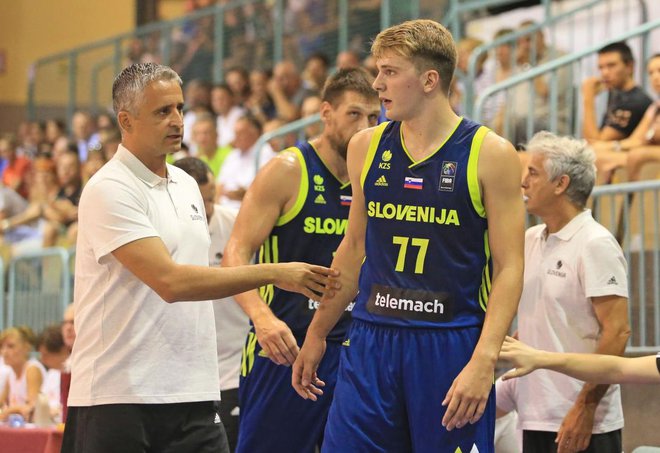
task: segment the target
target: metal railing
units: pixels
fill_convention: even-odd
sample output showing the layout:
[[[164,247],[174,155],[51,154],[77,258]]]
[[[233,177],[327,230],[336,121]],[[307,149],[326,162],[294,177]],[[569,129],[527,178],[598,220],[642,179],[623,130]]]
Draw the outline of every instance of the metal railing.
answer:
[[[642,59],[647,62],[650,51],[650,32],[660,27],[660,20],[654,20],[632,29],[616,37],[573,54],[561,56],[553,60],[513,76],[508,79],[485,88],[476,101],[472,118],[476,121],[482,121],[484,108],[491,99],[499,95],[504,111],[511,110],[516,116],[509,119],[509,126],[515,127],[514,132],[505,124],[503,130],[497,131],[516,144],[527,142],[536,131],[544,129],[563,134],[570,134],[581,137],[581,113],[579,107],[573,105],[576,98],[574,92],[576,88],[571,75],[581,73],[580,66],[584,60],[594,55],[605,45],[622,40],[641,39],[643,51]],[[535,78],[547,77],[548,94],[545,100],[529,94],[534,91]]]
[[[592,194],[594,218],[614,234],[619,237],[628,266],[629,312],[632,331],[627,352],[632,353],[642,353],[655,352],[660,346],[660,180],[596,186]]]
[[[69,263],[69,253],[66,249],[59,247],[54,247],[19,255],[11,259],[8,270],[7,321],[7,326],[27,325],[37,332],[49,324],[60,322],[66,307],[71,301],[72,278]]]

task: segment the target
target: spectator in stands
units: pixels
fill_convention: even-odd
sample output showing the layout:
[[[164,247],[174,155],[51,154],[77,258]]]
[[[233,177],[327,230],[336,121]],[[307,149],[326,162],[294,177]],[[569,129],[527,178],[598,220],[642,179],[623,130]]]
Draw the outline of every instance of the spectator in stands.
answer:
[[[56,198],[52,203],[44,205],[41,215],[45,221],[43,232],[43,241],[44,247],[51,247],[56,245],[61,234],[65,236],[67,245],[74,245],[76,241],[77,229],[78,205],[82,189],[81,170],[80,161],[76,153],[68,152],[57,161],[56,166],[59,188]]]
[[[229,86],[234,97],[234,103],[239,106],[243,106],[243,105],[250,95],[250,79],[248,71],[243,66],[234,66],[227,70],[224,77],[225,83]]]
[[[256,174],[257,168],[262,166],[276,155],[270,145],[266,144],[259,150],[254,146],[262,133],[262,126],[253,116],[242,116],[236,123],[235,130],[234,148],[225,160],[217,179],[219,203],[230,207],[239,208],[246,191]]]
[[[289,122],[299,118],[300,114],[300,107],[305,96],[306,92],[302,84],[302,80],[294,63],[289,60],[284,60],[276,64],[273,72],[273,76],[268,84],[268,91],[275,105],[277,116]]]
[[[45,378],[41,388],[41,393],[44,393],[48,399],[52,420],[61,421],[60,375],[66,361],[70,355],[70,351],[65,345],[60,325],[53,325],[45,328],[39,335],[36,342],[40,360],[47,370]]]
[[[346,69],[351,69],[360,67],[361,63],[360,57],[358,53],[352,50],[345,50],[337,54],[335,64],[337,70]]]
[[[4,162],[4,169],[2,173],[2,181],[3,185],[15,191],[24,198],[28,199],[29,191],[28,181],[31,168],[31,162],[28,158],[17,155],[17,142],[13,135],[6,134],[0,137],[0,157]]]
[[[66,126],[64,122],[60,119],[50,119],[46,121],[45,139],[53,148],[57,141],[62,138],[66,138]]]
[[[0,184],[0,221],[17,215],[23,212],[28,207],[28,202],[16,192],[10,188],[6,187],[4,184]]]
[[[237,120],[245,114],[245,109],[237,104],[234,93],[227,84],[216,84],[211,91],[211,104],[213,112],[217,117],[216,123],[217,137],[217,146],[220,147],[231,145],[234,139],[235,132],[234,131]]]
[[[276,137],[269,140],[268,143],[273,150],[282,150],[287,148],[291,146],[295,146],[298,140],[296,132],[292,132],[287,134]],[[271,120],[264,124],[263,129],[263,134],[278,130],[282,127],[286,126],[287,122],[286,124],[282,119],[276,118]]]
[[[319,95],[313,95],[305,98],[302,104],[301,113],[302,118],[305,118],[315,114],[319,113],[322,101]],[[307,141],[314,137],[318,136],[322,132],[323,124],[320,120],[316,123],[306,126],[304,131],[305,137],[305,141]]]
[[[465,89],[463,81],[460,77],[466,77],[468,72],[468,63],[471,55],[476,48],[483,44],[483,41],[475,38],[467,37],[460,40],[457,44],[457,64],[456,66],[457,72],[452,81],[452,87],[450,93],[450,101],[455,112],[460,113],[464,111],[464,93]],[[475,96],[485,89],[488,85],[492,84],[492,74],[487,74],[484,69],[486,60],[488,56],[487,53],[482,53],[478,59],[475,77],[473,83]],[[489,125],[492,121],[492,114],[487,114],[482,117],[482,122]]]
[[[0,421],[6,421],[11,414],[21,414],[26,421],[30,421],[37,398],[45,378],[46,371],[38,360],[29,358],[35,343],[35,335],[28,326],[7,328],[0,336],[0,344],[4,363],[10,367],[9,377],[4,387],[0,393]]]
[[[273,119],[278,115],[274,103],[268,92],[268,85],[270,78],[269,71],[257,69],[251,72],[249,77],[250,83],[250,95],[243,106],[256,118],[263,124]]]
[[[78,147],[78,151],[81,163],[87,159],[88,150],[97,146],[100,144],[99,136],[96,130],[93,118],[89,112],[79,110],[73,115],[72,126],[73,135]]]
[[[70,353],[72,351],[76,336],[76,333],[74,323],[74,304],[72,303],[67,306],[64,313],[61,328],[64,343]]]
[[[596,163],[599,171],[599,181],[604,182],[610,181],[612,171],[620,167],[626,166],[629,181],[635,181],[641,179],[641,170],[646,163],[660,160],[660,101],[655,101],[647,109],[642,119],[629,137],[621,140],[607,141],[596,141],[592,143],[597,155]],[[656,54],[649,59],[647,68],[651,85],[656,95],[660,95],[660,54]]]
[[[585,206],[595,181],[595,156],[585,142],[540,131],[526,146],[530,156],[527,175],[522,183],[528,212],[541,218],[544,223],[528,229],[525,240],[525,268],[523,290],[518,311],[519,338],[538,349],[566,352],[577,351],[619,355],[623,353],[630,333],[627,300],[628,296],[626,262],[620,247],[610,232],[594,221],[589,210]],[[565,452],[586,451],[591,453],[620,452],[623,420],[619,388],[583,383],[554,373],[539,372],[517,383],[517,407],[523,434],[523,451],[544,452],[554,451]]]
[[[610,141],[623,139],[631,135],[634,130],[642,119],[645,111],[652,101],[642,88],[637,86],[633,78],[634,68],[634,58],[630,47],[624,42],[616,42],[605,46],[598,51],[598,66],[601,76],[588,78],[583,82],[582,89],[584,114],[582,135],[589,141],[598,140]],[[601,121],[600,128],[597,124],[595,101],[597,95],[605,90],[608,94],[607,109]]]
[[[328,56],[321,52],[314,52],[306,59],[303,74],[303,84],[306,89],[310,91],[320,92],[323,87],[328,74],[329,62]]]
[[[513,127],[511,139],[515,146],[528,141],[531,137],[528,130],[528,125],[531,120],[532,133],[542,130],[549,130],[552,124],[551,119],[554,115],[556,119],[556,133],[563,134],[569,133],[572,108],[570,104],[572,76],[570,66],[564,66],[555,71],[536,77],[532,81],[520,83],[507,93],[506,113],[510,116],[510,120]],[[516,73],[526,72],[533,67],[541,65],[559,57],[565,53],[547,44],[542,30],[538,29],[519,38],[517,45],[517,64]],[[551,111],[552,80],[556,76],[556,109]],[[520,25],[520,29],[524,30],[537,25],[532,21],[525,21]],[[534,111],[529,112],[530,96]]]
[[[197,150],[197,157],[206,163],[214,174],[219,174],[219,171],[225,159],[232,149],[230,145],[218,146],[216,123],[215,117],[211,113],[198,116],[192,128],[192,140]]]
[[[98,150],[94,149],[89,151],[88,158],[86,162],[81,165],[80,174],[83,187],[95,173],[107,162],[104,155],[102,150]]]
[[[238,392],[242,350],[250,327],[248,317],[232,297],[213,301],[214,316],[215,320],[221,397],[220,416],[226,430],[229,443],[230,451],[234,451],[238,435],[239,401]],[[237,210],[214,203],[215,195],[214,175],[209,167],[200,160],[192,157],[178,160],[175,165],[185,171],[196,180],[205,203],[205,208],[211,242],[209,253],[210,266],[219,267],[237,214]]]
[[[113,117],[110,113],[104,111],[96,116],[96,129],[100,135],[101,131],[116,128],[116,123]]]
[[[376,60],[374,56],[370,54],[365,57],[365,58],[362,63],[362,65],[367,71],[371,73],[372,76],[376,77],[378,73],[378,69],[376,64]]]
[[[209,82],[199,79],[195,79],[188,82],[184,90],[184,115],[183,119],[184,125],[184,136],[183,140],[193,153],[197,151],[192,144],[192,139],[190,133],[198,115],[211,112],[211,86]]]
[[[185,44],[185,49],[183,54],[174,66],[178,69],[183,80],[189,81],[197,79],[208,81],[212,80],[212,70],[214,61],[213,24],[213,16],[205,16],[197,19],[191,31],[191,37]]]

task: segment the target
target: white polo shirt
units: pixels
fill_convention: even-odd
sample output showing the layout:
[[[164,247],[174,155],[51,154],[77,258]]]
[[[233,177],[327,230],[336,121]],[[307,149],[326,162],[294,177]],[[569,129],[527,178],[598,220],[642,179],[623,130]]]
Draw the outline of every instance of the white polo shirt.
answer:
[[[217,353],[220,383],[220,390],[238,389],[239,385],[240,370],[242,351],[250,328],[249,319],[233,297],[230,297],[213,301],[216,329]],[[230,236],[237,214],[237,210],[216,204],[214,208],[214,213],[209,222],[209,229],[211,241],[210,253],[209,257],[211,266],[220,266],[225,247]]]
[[[538,349],[562,352],[594,353],[600,336],[600,329],[590,298],[604,296],[628,297],[627,268],[622,250],[609,231],[593,219],[588,209],[574,218],[558,232],[546,236],[546,225],[538,225],[527,230],[525,241],[525,265],[523,290],[518,311],[519,334],[520,340]],[[516,388],[517,408],[522,429],[556,432],[583,386],[584,382],[547,370],[539,370],[519,379]],[[593,433],[605,433],[624,427],[619,385],[611,385],[599,404],[595,416]]]
[[[77,336],[72,353],[72,380],[68,403],[71,407],[118,403],[172,403],[219,400],[219,388],[212,302],[181,302],[169,304],[115,259],[111,252],[128,243],[148,237],[160,237],[176,263],[208,266],[208,251],[210,243],[203,201],[196,182],[180,169],[167,165],[168,178],[162,178],[150,171],[130,152],[120,145],[116,155],[94,175],[83,190],[79,208],[79,229],[76,255],[74,303]]]

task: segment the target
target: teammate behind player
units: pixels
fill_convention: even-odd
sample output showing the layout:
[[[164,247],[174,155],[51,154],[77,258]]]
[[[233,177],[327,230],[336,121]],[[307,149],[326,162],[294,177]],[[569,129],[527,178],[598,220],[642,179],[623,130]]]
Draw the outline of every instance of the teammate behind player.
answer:
[[[370,87],[373,80],[363,69],[341,70],[332,76],[325,85],[320,112],[324,127],[322,134],[301,146],[283,151],[260,171],[247,193],[225,252],[224,265],[248,264],[260,245],[259,262],[287,262],[293,260],[329,264],[344,234],[351,200],[351,191],[346,164],[346,149],[351,136],[359,130],[375,125],[379,112],[378,94]],[[328,336],[328,354],[320,366],[327,378],[326,395],[318,405],[312,405],[299,398],[290,385],[290,368],[280,365],[292,365],[319,302],[269,286],[235,297],[252,320],[253,327],[248,336],[242,360],[242,377],[239,389],[241,406],[238,452],[313,452],[321,441],[334,384],[340,349],[350,318],[347,312]]]

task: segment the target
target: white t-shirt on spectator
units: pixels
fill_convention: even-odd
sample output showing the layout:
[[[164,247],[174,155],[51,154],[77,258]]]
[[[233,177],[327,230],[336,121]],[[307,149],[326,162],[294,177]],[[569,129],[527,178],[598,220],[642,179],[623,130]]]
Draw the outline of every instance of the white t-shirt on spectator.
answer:
[[[4,364],[4,360],[0,354],[0,392],[4,391],[6,385],[8,381],[10,371],[11,371],[10,367]]]
[[[218,147],[231,146],[235,136],[235,125],[238,119],[245,115],[246,112],[244,108],[239,106],[233,106],[225,116],[217,116],[217,124]]]
[[[241,188],[246,189],[250,186],[256,175],[256,149],[254,145],[247,152],[243,152],[239,149],[235,148],[228,154],[220,170],[217,180],[223,187],[225,191],[233,191]],[[276,154],[267,142],[262,148],[258,164],[259,168],[263,167]],[[236,209],[240,208],[241,202],[237,200],[232,200],[224,196],[219,199],[221,205],[231,207]]]
[[[238,389],[242,351],[250,326],[248,317],[238,304],[233,297],[229,297],[213,301],[215,319],[220,386],[220,390]],[[237,214],[237,210],[219,205],[215,205],[214,213],[209,222],[209,229],[211,244],[209,257],[211,266],[220,266],[225,247],[231,233]]]
[[[209,236],[203,202],[197,183],[180,169],[167,164],[167,178],[162,178],[152,172],[128,150],[120,145],[116,155],[96,173],[84,188],[80,202],[74,297],[77,338],[72,351],[72,378],[68,406],[84,406],[119,403],[159,404],[219,400],[219,388],[212,301],[166,303],[158,294],[140,280],[114,257],[112,252],[125,244],[148,237],[160,237],[174,261],[180,264],[208,266]]]
[[[60,398],[60,380],[61,374],[60,370],[56,369],[50,369],[46,372],[46,376],[43,383],[41,391],[45,394],[48,399],[49,405],[51,409],[58,409],[61,403]]]
[[[590,298],[605,296],[628,297],[627,268],[622,250],[610,232],[592,218],[591,211],[585,209],[558,232],[546,237],[546,225],[537,225],[527,230],[525,241],[525,266],[523,290],[518,311],[519,339],[537,349],[561,352],[594,353],[599,339],[600,329]],[[547,370],[538,370],[518,380],[516,401],[522,429],[557,432],[564,418],[584,385],[582,381]],[[595,414],[593,433],[607,433],[621,428],[623,424],[620,390],[619,385],[611,385],[601,400]]]
[[[36,367],[41,372],[42,378],[42,388],[39,390],[42,391],[44,382],[46,377],[46,371],[44,366],[36,359],[29,359],[25,365],[21,376],[16,376],[14,371],[10,366],[8,375],[9,391],[9,406],[23,405],[27,403],[28,394],[27,383],[27,372],[28,368]]]

